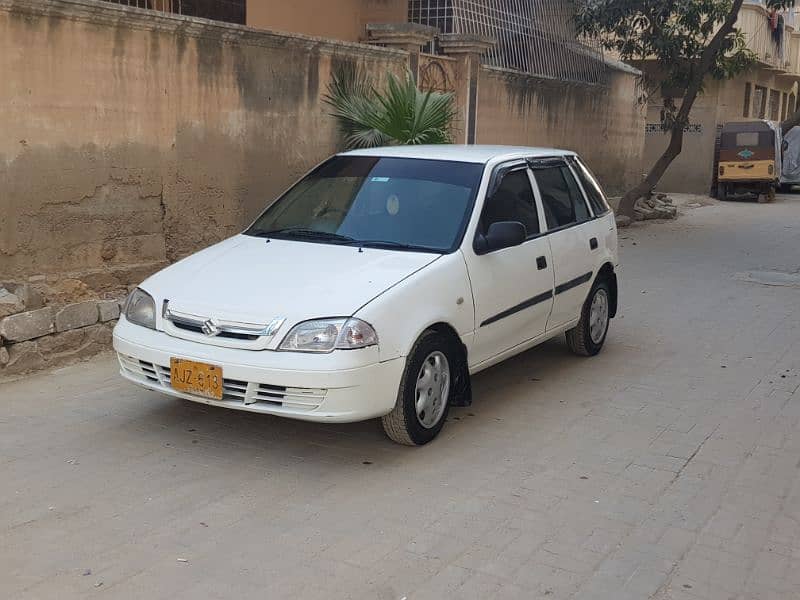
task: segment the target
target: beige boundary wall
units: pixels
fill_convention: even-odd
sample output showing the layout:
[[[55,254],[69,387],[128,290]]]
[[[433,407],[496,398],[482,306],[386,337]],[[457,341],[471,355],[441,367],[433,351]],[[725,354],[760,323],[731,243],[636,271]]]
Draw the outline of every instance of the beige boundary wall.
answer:
[[[638,103],[638,79],[635,70],[621,66],[610,70],[609,86],[579,84],[524,75],[503,69],[482,67],[479,86],[477,143],[490,144],[495,143],[553,147],[577,151],[597,174],[609,194],[618,195],[641,179],[645,110]]]
[[[401,73],[408,63],[408,53],[399,50],[285,34],[136,9],[90,0],[0,0],[0,313],[0,375],[46,365],[74,354],[71,341],[95,348],[108,338],[97,323],[114,323],[92,308],[91,302],[119,300],[129,287],[160,267],[238,231],[293,180],[340,147],[335,124],[321,98],[336,64],[353,63],[380,79],[388,72]],[[629,162],[637,163],[643,140],[640,114],[630,93],[636,75],[615,69],[611,87],[567,85],[483,69],[478,81],[478,142],[565,146],[586,154],[599,176],[616,192],[631,180]],[[450,58],[445,70],[463,106],[467,85]],[[85,302],[78,319],[55,321],[64,306]],[[27,317],[22,313],[51,308]],[[55,333],[61,342],[45,341]],[[22,343],[28,358],[20,359]]]
[[[357,62],[368,72],[402,71],[406,61],[405,53],[344,42],[332,42],[138,10],[106,3],[77,0],[0,0],[0,191],[0,279],[95,269],[114,270],[138,263],[166,262],[235,232],[284,186],[338,148],[335,125],[320,100],[336,62]]]

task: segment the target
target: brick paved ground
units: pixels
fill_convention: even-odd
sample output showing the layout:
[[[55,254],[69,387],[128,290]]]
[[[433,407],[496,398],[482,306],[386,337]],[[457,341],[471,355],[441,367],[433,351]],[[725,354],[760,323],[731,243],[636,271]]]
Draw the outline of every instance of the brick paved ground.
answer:
[[[582,360],[569,355],[560,339],[477,376],[474,407],[454,410],[439,441],[422,449],[399,448],[385,440],[376,423],[342,426],[312,425],[207,408],[142,391],[118,380],[112,359],[104,359],[0,386],[0,597],[12,599],[122,598],[147,599],[285,598],[428,599],[707,599],[766,600],[800,598],[800,289],[747,282],[735,274],[751,270],[800,271],[800,197],[782,197],[773,205],[734,203],[699,208],[676,222],[623,231],[623,310],[600,357]]]

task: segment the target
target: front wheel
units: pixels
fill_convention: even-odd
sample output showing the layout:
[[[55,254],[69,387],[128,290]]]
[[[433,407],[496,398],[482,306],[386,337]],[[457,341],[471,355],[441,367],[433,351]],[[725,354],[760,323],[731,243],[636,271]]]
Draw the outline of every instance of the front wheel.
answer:
[[[382,424],[385,432],[389,438],[398,443],[412,446],[426,444],[435,438],[441,430],[445,422],[454,388],[453,381],[457,359],[450,338],[434,331],[427,331],[419,339],[409,355],[399,389],[395,406],[391,412],[382,418]]]
[[[568,346],[573,353],[584,356],[594,356],[601,350],[607,335],[610,319],[610,288],[606,280],[599,280],[594,285],[582,309],[580,319],[577,325],[566,332],[566,339]]]

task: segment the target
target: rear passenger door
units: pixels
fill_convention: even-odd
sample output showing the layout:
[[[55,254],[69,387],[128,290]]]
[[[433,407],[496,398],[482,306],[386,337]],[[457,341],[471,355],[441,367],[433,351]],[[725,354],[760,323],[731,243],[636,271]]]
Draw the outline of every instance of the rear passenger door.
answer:
[[[593,231],[592,215],[578,183],[565,158],[531,160],[533,175],[544,212],[548,238],[553,256],[555,283],[553,308],[545,329],[552,330],[578,318],[582,307],[593,280],[595,257],[599,247],[599,240]]]
[[[590,229],[590,235],[598,240],[599,247],[595,257],[594,270],[598,270],[609,257],[616,257],[617,251],[617,238],[615,217],[596,178],[582,160],[575,156],[567,156],[567,162],[581,187],[588,202],[593,217]]]

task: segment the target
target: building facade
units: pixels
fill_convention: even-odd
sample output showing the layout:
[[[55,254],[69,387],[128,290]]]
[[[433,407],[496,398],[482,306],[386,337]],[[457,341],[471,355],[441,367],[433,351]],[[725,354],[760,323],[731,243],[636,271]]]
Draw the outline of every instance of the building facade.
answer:
[[[140,8],[243,25],[260,29],[302,34],[352,42],[366,40],[366,24],[370,22],[400,22],[407,19],[408,0],[294,0],[290,2],[283,0],[105,0],[118,4]]]
[[[586,40],[578,40],[572,22],[572,4],[571,0],[439,0],[296,0],[288,3],[284,0],[105,0],[119,4],[244,25],[259,29],[307,35],[348,42],[371,42],[369,24],[414,23],[429,26],[443,34],[467,34],[484,36],[495,41],[483,57],[484,64],[558,79],[599,83],[605,82],[606,65],[599,45]],[[426,44],[424,50],[432,54],[442,54],[438,40]]]
[[[715,145],[721,126],[727,122],[760,119],[780,121],[796,109],[800,75],[800,28],[794,11],[770,12],[762,2],[746,1],[742,8],[737,25],[743,31],[748,46],[754,53],[757,61],[753,68],[731,80],[716,81],[709,78],[703,93],[695,102],[684,137],[683,150],[669,168],[659,184],[659,190],[707,194],[713,187],[715,156]],[[648,105],[643,165],[647,168],[657,160],[668,144],[669,136],[661,128],[662,98],[652,97]],[[636,66],[657,81],[658,72],[655,66],[645,62]]]

